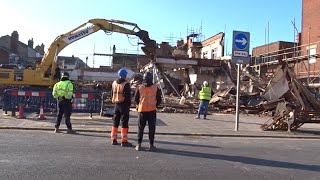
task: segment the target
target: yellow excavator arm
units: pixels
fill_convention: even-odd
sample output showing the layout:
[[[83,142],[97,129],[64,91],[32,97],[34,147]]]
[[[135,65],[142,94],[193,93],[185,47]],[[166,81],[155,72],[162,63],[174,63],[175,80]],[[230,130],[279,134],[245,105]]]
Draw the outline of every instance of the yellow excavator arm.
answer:
[[[87,22],[68,32],[57,37],[51,45],[46,53],[43,57],[41,63],[37,65],[35,69],[27,69],[23,70],[23,75],[16,70],[8,69],[4,69],[0,68],[0,84],[24,85],[43,86],[52,86],[56,82],[57,72],[57,56],[65,47],[74,42],[96,32],[100,30],[106,31],[116,32],[131,35],[135,35],[139,37],[144,43],[144,47],[142,47],[143,52],[151,59],[149,60],[154,60],[155,55],[157,47],[156,41],[150,39],[147,31],[142,30],[134,23],[117,20],[97,19],[92,19]],[[125,28],[121,25],[132,26],[132,29]],[[15,77],[19,74],[19,78]]]

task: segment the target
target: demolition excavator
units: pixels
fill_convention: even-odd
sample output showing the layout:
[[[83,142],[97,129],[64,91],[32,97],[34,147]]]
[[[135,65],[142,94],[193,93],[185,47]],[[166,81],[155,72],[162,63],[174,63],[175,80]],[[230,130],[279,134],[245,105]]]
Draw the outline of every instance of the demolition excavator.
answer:
[[[141,29],[134,23],[117,20],[97,19],[92,19],[87,22],[68,32],[57,37],[54,41],[50,46],[39,64],[34,68],[25,69],[21,70],[20,69],[0,68],[0,84],[4,85],[23,86],[49,87],[54,85],[59,79],[60,75],[60,70],[57,64],[57,57],[60,51],[64,49],[67,46],[76,41],[94,33],[100,30],[107,32],[115,32],[130,35],[134,35],[138,37],[143,42],[144,46],[141,48],[145,55],[149,57],[152,62],[156,54],[157,45],[155,41],[150,39],[147,31]],[[129,29],[123,26],[129,26],[133,28]]]

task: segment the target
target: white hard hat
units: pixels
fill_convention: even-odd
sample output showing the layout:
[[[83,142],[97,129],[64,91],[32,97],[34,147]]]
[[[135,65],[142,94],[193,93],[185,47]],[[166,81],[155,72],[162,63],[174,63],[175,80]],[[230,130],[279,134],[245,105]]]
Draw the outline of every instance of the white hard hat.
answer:
[[[208,86],[208,82],[206,81],[204,81],[203,84],[204,86]]]

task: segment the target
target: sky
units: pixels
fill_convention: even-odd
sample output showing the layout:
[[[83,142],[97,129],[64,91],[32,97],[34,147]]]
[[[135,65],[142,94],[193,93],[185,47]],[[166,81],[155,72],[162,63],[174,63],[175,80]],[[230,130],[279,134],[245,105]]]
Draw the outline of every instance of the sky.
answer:
[[[231,54],[232,42],[232,34],[233,30],[250,32],[250,48],[262,45],[267,42],[284,41],[294,41],[294,27],[292,22],[295,21],[296,27],[301,32],[302,0],[199,0],[195,1],[187,0],[94,0],[90,1],[74,0],[57,0],[53,1],[33,0],[0,0],[0,20],[1,24],[0,32],[0,36],[9,35],[15,30],[19,32],[19,40],[27,45],[29,39],[33,38],[34,42],[34,46],[43,43],[46,51],[57,36],[67,32],[92,19],[98,18],[109,19],[114,19],[136,23],[142,29],[148,31],[150,37],[160,43],[164,41],[175,42],[177,39],[184,38],[190,30],[201,31],[203,39],[208,38],[220,32],[225,32],[226,38],[226,50],[227,54]],[[61,51],[59,55],[80,57],[84,61],[88,56],[88,64],[92,67],[99,67],[99,65],[110,65],[110,57],[104,56],[93,56],[93,53],[101,53],[108,54],[112,52],[112,46],[116,44],[117,52],[122,53],[143,53],[137,45],[138,41],[137,37],[118,33],[106,34],[102,31],[98,31],[69,45]],[[266,30],[270,37],[266,36]]]

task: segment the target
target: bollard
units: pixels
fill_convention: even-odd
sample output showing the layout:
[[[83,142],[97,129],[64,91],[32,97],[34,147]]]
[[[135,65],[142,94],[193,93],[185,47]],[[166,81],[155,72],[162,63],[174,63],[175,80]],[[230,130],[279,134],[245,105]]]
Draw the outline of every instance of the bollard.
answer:
[[[46,120],[44,113],[43,107],[41,104],[40,109],[39,115],[37,119],[38,120]]]
[[[19,119],[25,119],[26,118],[24,114],[24,108],[23,104],[19,104],[19,113],[17,117]]]
[[[16,112],[14,107],[13,110],[11,112],[11,117],[16,117]]]

